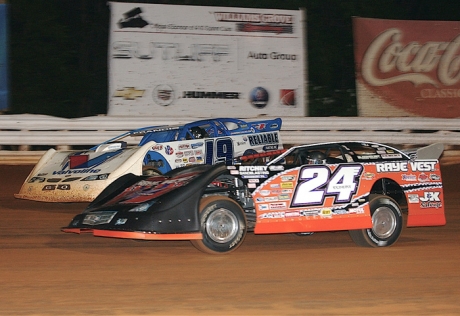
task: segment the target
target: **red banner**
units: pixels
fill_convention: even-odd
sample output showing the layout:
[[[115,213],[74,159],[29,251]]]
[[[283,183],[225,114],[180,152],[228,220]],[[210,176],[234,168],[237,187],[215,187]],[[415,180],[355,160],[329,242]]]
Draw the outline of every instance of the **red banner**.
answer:
[[[460,22],[446,21],[412,21],[353,18],[357,95],[359,116],[418,116],[444,118],[460,117]]]

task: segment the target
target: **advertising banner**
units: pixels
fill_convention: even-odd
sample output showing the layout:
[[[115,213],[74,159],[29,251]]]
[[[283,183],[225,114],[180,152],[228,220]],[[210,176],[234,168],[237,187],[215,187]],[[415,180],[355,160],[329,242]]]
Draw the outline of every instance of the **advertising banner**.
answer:
[[[8,110],[8,95],[9,97],[8,88],[8,53],[7,18],[7,4],[0,4],[0,111]]]
[[[306,116],[306,73],[303,11],[169,5],[110,2],[111,16],[109,47],[109,115],[137,115],[215,117],[253,117],[261,115],[278,116]]]
[[[460,117],[460,22],[444,21],[413,21],[354,18],[353,23],[358,110],[360,116],[414,116],[440,118],[451,118]]]

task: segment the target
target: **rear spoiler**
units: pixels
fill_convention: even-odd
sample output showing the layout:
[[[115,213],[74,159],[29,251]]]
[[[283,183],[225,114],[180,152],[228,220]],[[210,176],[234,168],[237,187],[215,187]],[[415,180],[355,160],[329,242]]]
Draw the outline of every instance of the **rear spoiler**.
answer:
[[[409,156],[414,158],[416,160],[438,160],[442,154],[444,150],[444,145],[441,143],[436,143],[420,148],[411,150],[406,152]]]

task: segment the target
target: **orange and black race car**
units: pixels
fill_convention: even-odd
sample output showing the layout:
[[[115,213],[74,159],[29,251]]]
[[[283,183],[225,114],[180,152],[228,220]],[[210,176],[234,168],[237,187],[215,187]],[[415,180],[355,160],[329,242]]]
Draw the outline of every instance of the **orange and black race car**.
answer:
[[[62,228],[63,232],[81,233],[88,232],[96,236],[151,240],[190,240],[194,246],[207,253],[226,253],[237,249],[243,241],[248,230],[258,234],[290,233],[307,234],[318,232],[348,230],[353,241],[362,246],[381,247],[393,245],[400,236],[403,226],[403,216],[407,216],[407,226],[434,226],[445,225],[444,200],[439,158],[443,151],[443,144],[436,144],[409,151],[404,151],[378,143],[349,141],[295,146],[269,162],[262,164],[255,163],[228,166],[224,164],[192,166],[173,170],[161,176],[143,176],[125,175],[106,188],[87,208],[82,214],[76,216],[67,227]]]

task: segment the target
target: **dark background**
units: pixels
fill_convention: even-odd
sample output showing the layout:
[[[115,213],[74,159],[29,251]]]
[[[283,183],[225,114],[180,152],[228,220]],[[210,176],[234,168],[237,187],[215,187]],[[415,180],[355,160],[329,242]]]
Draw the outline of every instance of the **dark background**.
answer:
[[[10,78],[10,113],[31,113],[73,118],[107,113],[108,67],[109,8],[107,1],[97,0],[10,0],[5,2],[9,4]],[[355,89],[352,25],[351,16],[411,20],[460,20],[460,1],[444,0],[288,0],[281,1],[267,0],[229,0],[140,1],[119,1],[122,2],[259,8],[296,10],[306,7],[307,25],[307,47],[309,103],[309,116],[357,116]]]

